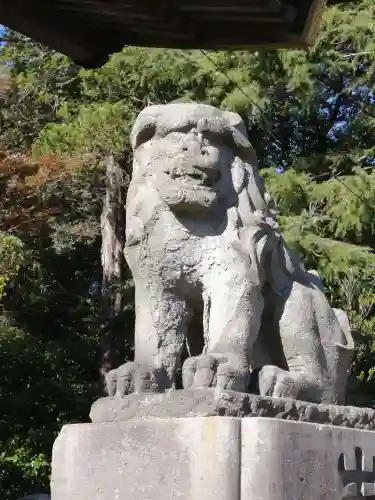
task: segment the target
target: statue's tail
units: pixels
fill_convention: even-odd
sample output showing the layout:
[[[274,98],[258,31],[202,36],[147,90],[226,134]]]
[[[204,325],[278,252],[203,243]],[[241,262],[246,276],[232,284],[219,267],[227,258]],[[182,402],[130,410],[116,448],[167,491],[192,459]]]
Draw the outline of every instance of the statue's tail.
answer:
[[[324,349],[332,383],[333,394],[327,394],[328,399],[337,404],[345,404],[345,397],[347,382],[354,350],[354,342],[351,331],[349,320],[346,312],[340,309],[333,309],[336,319],[341,331],[341,341],[323,343],[323,347]]]
[[[317,272],[309,270],[308,274],[312,285],[315,286],[314,300],[316,313],[315,314],[319,327],[322,345],[325,353],[326,361],[330,380],[325,389],[324,399],[335,404],[345,404],[345,399],[346,387],[353,355],[354,351],[354,341],[352,336],[350,324],[348,316],[346,312],[340,309],[331,308],[324,294],[324,286]]]

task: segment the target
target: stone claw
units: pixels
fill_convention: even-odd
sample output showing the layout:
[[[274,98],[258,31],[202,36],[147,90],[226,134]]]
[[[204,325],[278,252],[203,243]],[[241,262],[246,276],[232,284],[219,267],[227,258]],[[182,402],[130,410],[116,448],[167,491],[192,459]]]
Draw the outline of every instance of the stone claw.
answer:
[[[322,388],[317,377],[313,375],[299,372],[286,371],[276,366],[270,365],[266,365],[259,371],[259,391],[261,396],[266,396],[297,399],[307,401],[320,403],[322,395]]]
[[[226,356],[218,354],[206,354],[188,358],[183,365],[182,376],[184,388],[217,387],[218,389],[235,390],[241,392],[246,392],[248,388],[250,379],[250,374],[248,370],[244,368],[231,356]]]
[[[158,367],[150,366],[135,362],[128,362],[107,373],[106,378],[106,386],[108,395],[112,397],[114,396],[121,397],[130,394],[134,392],[138,393],[145,392],[163,392],[170,387],[170,382],[166,370]]]

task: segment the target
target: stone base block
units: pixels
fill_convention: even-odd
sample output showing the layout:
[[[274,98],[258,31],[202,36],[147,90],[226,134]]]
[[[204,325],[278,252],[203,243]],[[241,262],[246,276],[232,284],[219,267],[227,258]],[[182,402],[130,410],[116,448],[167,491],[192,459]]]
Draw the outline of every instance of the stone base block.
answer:
[[[237,500],[239,496],[239,473],[240,467],[241,419],[213,417],[215,418],[168,419],[156,419],[150,421],[68,425],[63,428],[54,445],[53,454],[51,491],[53,500],[186,500],[190,499],[203,500]]]
[[[375,495],[375,432],[266,418],[193,417],[187,418],[153,419],[141,421],[70,425],[64,427],[54,445],[52,472],[52,500],[253,500],[335,500]]]

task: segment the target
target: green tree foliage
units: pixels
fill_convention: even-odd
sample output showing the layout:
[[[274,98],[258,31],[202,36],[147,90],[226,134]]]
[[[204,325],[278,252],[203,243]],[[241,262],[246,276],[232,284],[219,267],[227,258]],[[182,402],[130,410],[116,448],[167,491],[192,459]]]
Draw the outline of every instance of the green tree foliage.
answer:
[[[267,185],[279,204],[280,222],[290,245],[296,249],[307,267],[317,269],[325,281],[326,291],[333,304],[349,311],[357,345],[349,389],[349,403],[371,406],[375,405],[375,313],[374,252],[375,244],[374,103],[375,7],[372,0],[360,0],[336,5],[327,9],[318,41],[310,51],[211,52],[126,48],[99,70],[83,70],[64,57],[17,34],[8,31],[9,43],[1,50],[0,63],[7,64],[10,81],[0,95],[0,147],[11,152],[0,163],[1,214],[0,219],[0,358],[4,374],[0,382],[0,397],[5,402],[0,419],[0,480],[7,499],[39,487],[47,488],[51,445],[63,422],[84,421],[97,392],[98,346],[106,328],[120,328],[124,342],[121,358],[130,357],[133,314],[132,286],[129,282],[122,284],[127,291],[124,313],[110,324],[104,320],[102,308],[91,285],[100,279],[100,216],[104,182],[102,160],[109,153],[121,156],[126,175],[130,174],[129,132],[136,114],[148,104],[173,101],[196,100],[239,112],[248,126],[249,136],[256,149]]]
[[[1,279],[5,281],[1,298],[0,321],[0,360],[4,375],[0,384],[1,411],[0,422],[0,477],[2,498],[13,499],[36,488],[48,487],[49,464],[52,440],[63,422],[85,420],[89,406],[89,400],[95,397],[96,389],[99,333],[100,329],[98,305],[90,299],[88,291],[94,277],[100,274],[100,235],[97,220],[100,204],[87,171],[83,174],[76,165],[72,171],[68,165],[49,159],[37,164],[17,155],[3,159],[1,167],[1,216],[0,229]]]

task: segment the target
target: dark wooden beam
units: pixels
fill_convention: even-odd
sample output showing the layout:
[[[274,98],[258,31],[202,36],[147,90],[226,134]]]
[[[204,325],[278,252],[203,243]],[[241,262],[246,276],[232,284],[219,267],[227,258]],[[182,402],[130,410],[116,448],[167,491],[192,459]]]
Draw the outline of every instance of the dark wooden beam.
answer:
[[[108,53],[121,49],[122,44],[114,32],[111,40],[102,39],[97,47],[92,41],[98,38],[98,33],[92,31],[83,24],[79,24],[72,18],[62,11],[57,10],[51,0],[32,1],[28,0],[3,1],[0,10],[0,22],[5,25],[58,51],[68,55],[80,64],[100,66],[108,59]]]
[[[276,13],[280,11],[281,5],[281,0],[258,0],[254,1],[244,0],[234,0],[230,3],[226,0],[213,0],[209,2],[203,2],[200,0],[186,0],[181,3],[181,10],[186,11],[191,11],[224,12],[231,12],[262,13]]]
[[[89,67],[97,67],[103,64],[111,53],[119,51],[126,45],[168,48],[242,49],[304,47],[313,42],[319,22],[324,0],[0,0],[0,23],[5,25],[73,58],[77,63]],[[293,16],[286,16],[286,6],[293,12]]]

